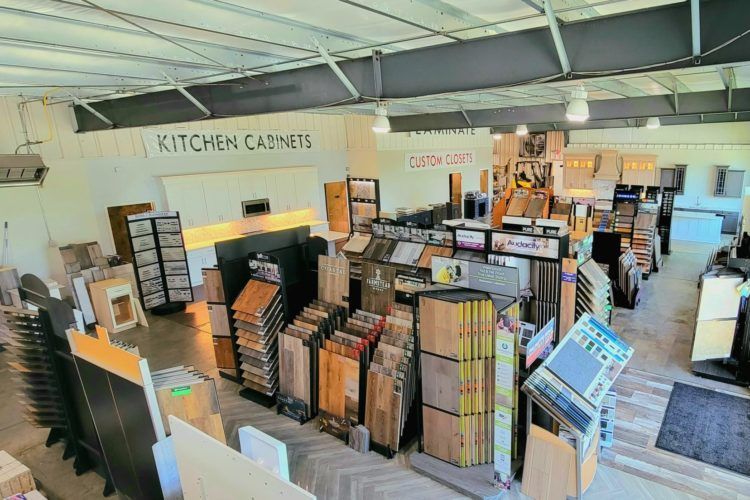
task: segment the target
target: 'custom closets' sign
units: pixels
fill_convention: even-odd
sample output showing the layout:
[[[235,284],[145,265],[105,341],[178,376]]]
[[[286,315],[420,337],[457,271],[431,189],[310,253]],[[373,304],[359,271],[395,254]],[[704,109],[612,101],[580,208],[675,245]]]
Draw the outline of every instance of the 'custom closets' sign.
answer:
[[[476,164],[476,152],[472,150],[447,150],[445,151],[431,151],[409,152],[405,153],[405,171],[411,172],[434,169],[472,166]]]
[[[320,147],[320,135],[319,131],[285,130],[261,131],[255,130],[229,131],[211,130],[197,131],[186,129],[165,130],[144,128],[141,132],[147,156],[154,157],[217,154],[239,154],[318,151]]]

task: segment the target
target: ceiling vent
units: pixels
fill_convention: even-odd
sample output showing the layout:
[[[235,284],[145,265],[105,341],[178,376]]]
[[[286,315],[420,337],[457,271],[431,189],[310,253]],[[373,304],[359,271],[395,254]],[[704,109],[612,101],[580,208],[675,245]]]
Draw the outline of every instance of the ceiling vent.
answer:
[[[48,171],[48,167],[45,166],[40,155],[27,154],[25,155],[0,155],[0,187],[41,186]]]

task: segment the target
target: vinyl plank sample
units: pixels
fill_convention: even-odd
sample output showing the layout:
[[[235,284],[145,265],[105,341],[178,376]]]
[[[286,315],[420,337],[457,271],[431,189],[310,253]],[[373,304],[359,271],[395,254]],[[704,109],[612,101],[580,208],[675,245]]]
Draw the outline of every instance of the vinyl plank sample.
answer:
[[[460,410],[460,398],[462,391],[460,377],[460,363],[423,352],[420,358],[422,369],[422,393],[423,403],[440,409],[458,414]]]
[[[460,465],[462,452],[461,439],[461,435],[459,427],[459,417],[427,406],[423,406],[424,452],[430,455],[455,465]]]

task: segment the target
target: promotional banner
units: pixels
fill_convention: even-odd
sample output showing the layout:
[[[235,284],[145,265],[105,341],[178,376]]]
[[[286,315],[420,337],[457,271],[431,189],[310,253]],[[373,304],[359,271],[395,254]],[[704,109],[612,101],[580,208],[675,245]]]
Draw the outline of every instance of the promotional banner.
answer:
[[[478,251],[486,251],[486,231],[481,231],[462,229],[456,229],[455,234],[455,244],[456,248]]]
[[[444,168],[456,168],[476,165],[476,151],[472,150],[445,150],[443,151],[429,151],[407,152],[405,155],[405,170],[408,172],[416,172],[426,170],[432,170]]]
[[[559,240],[555,238],[549,238],[511,233],[493,232],[491,236],[491,251],[511,253],[522,255],[529,255],[556,259],[559,255]]]
[[[184,156],[189,155],[209,155],[254,154],[316,151],[320,149],[320,133],[316,131],[283,130],[265,131],[254,130],[234,131],[205,130],[199,131],[184,129],[166,130],[145,128],[141,130],[145,149],[148,157]]]
[[[518,269],[514,268],[452,258],[433,255],[431,272],[433,282],[452,285],[464,288],[472,289],[517,298],[519,293],[518,276]]]

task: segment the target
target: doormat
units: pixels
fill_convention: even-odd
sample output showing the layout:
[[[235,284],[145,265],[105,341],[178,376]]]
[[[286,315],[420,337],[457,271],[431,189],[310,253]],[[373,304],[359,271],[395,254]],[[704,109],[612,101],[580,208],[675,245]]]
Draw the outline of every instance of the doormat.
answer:
[[[750,477],[750,452],[748,452],[748,439],[750,439],[750,399],[680,383],[675,382],[656,443],[656,447],[745,475]]]

